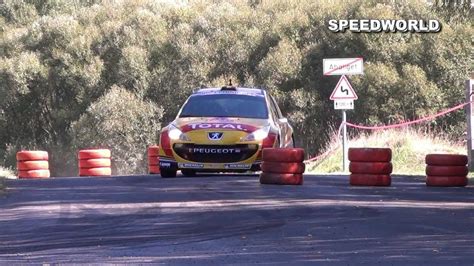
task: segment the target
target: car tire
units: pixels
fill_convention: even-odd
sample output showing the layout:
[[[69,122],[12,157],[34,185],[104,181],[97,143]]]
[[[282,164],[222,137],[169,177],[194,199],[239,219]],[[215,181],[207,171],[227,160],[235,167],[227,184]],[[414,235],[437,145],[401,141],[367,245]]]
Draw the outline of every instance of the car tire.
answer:
[[[265,148],[262,152],[262,161],[279,162],[303,162],[304,158],[304,149],[298,148]]]
[[[160,174],[162,178],[172,178],[176,177],[177,171],[178,170],[173,170],[160,168]]]
[[[111,176],[112,172],[111,168],[109,167],[98,167],[94,168],[80,168],[79,171],[79,176]]]
[[[158,174],[160,173],[160,169],[159,166],[155,165],[150,165],[149,164],[148,169],[149,174]]]
[[[80,168],[93,168],[110,167],[111,165],[111,160],[107,158],[101,158],[99,159],[88,159],[80,160],[78,161],[79,167]]]
[[[303,183],[303,175],[301,174],[278,173],[273,173],[263,172],[260,175],[260,183],[263,184],[285,185],[302,185]]]
[[[182,169],[181,171],[182,175],[188,177],[192,177],[196,176],[196,172],[195,170],[187,169]]]
[[[429,154],[425,156],[425,161],[427,165],[444,166],[463,166],[467,165],[468,161],[468,157],[466,155],[450,154]]]
[[[393,169],[393,167],[391,163],[381,162],[350,162],[349,167],[349,171],[353,174],[375,174],[384,175],[391,174]]]
[[[24,171],[18,171],[18,177],[21,178],[49,178],[50,176],[50,171],[48,170],[28,170]]]
[[[349,161],[354,162],[390,162],[392,157],[392,153],[390,148],[349,148],[348,153],[348,157]]]
[[[426,179],[426,185],[432,187],[463,187],[468,185],[468,178],[465,176],[427,176]]]
[[[78,156],[79,160],[94,159],[106,158],[110,158],[111,156],[111,151],[108,149],[88,149],[86,150],[81,150],[79,151]]]
[[[30,161],[43,160],[47,161],[48,159],[48,152],[44,151],[19,151],[18,153],[17,151],[16,157],[17,161]]]
[[[303,163],[294,163],[276,162],[264,161],[261,166],[261,170],[264,172],[273,173],[296,174],[300,174],[304,173],[305,169],[305,164]]]
[[[467,175],[469,171],[467,166],[439,166],[427,165],[426,170],[426,175],[429,176],[467,176]]]
[[[17,168],[19,171],[38,170],[49,170],[49,165],[48,161],[44,160],[40,160],[36,161],[21,161],[17,162]]]
[[[391,184],[391,176],[389,175],[377,174],[351,174],[350,177],[350,185],[355,186],[390,186]]]

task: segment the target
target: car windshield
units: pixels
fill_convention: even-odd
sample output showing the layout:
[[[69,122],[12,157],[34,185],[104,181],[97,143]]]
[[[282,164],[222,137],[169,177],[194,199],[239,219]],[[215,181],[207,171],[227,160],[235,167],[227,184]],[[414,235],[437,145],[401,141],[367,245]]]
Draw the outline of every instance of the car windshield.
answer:
[[[213,94],[215,95],[194,95],[189,98],[182,110],[179,117],[235,117],[248,118],[267,119],[268,115],[266,103],[264,97],[257,96],[239,95]]]

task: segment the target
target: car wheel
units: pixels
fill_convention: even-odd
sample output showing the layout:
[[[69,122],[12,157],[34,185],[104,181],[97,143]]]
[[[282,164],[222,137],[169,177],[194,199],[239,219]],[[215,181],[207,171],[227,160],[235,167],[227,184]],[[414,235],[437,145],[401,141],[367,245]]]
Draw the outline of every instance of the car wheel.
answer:
[[[196,172],[195,170],[187,169],[182,169],[181,172],[183,176],[191,177],[196,176]]]
[[[162,178],[169,178],[176,177],[177,171],[178,170],[173,170],[160,168],[160,174]]]

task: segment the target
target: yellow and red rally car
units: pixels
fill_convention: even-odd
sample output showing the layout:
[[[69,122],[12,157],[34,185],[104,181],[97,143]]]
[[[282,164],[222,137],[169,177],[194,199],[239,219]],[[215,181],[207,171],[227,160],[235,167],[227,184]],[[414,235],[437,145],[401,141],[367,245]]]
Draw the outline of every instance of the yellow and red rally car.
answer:
[[[260,89],[226,86],[221,88],[207,88],[198,90],[189,97],[180,110],[175,120],[162,129],[160,137],[159,166],[162,177],[175,177],[178,169],[186,176],[191,176],[198,172],[235,172],[256,171],[260,170],[262,148],[274,147],[294,147],[293,129],[281,112],[274,98],[264,90]]]

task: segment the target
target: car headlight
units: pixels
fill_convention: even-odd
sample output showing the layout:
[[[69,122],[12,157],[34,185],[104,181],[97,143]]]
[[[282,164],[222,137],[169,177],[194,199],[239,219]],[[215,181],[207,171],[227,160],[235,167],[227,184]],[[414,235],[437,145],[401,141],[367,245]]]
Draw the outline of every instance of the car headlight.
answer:
[[[270,126],[268,125],[253,132],[242,138],[241,141],[260,141],[264,139],[268,136],[270,130]]]
[[[173,140],[176,140],[189,141],[189,139],[186,134],[181,131],[180,129],[173,125],[170,125],[170,127],[168,133],[168,137]]]

